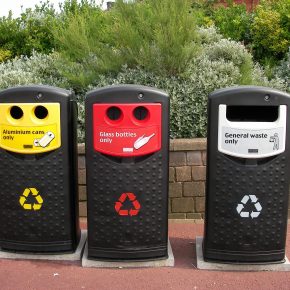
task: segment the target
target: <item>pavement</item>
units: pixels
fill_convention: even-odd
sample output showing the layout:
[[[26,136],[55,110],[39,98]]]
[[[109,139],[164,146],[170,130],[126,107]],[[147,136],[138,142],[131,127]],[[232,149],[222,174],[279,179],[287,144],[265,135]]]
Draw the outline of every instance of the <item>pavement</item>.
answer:
[[[25,260],[0,260],[0,290],[53,289],[53,290],[62,289],[117,289],[123,290],[154,289],[152,290],[171,289],[193,290],[200,289],[232,289],[236,290],[243,289],[290,289],[290,272],[230,272],[200,270],[196,269],[195,236],[203,236],[203,224],[190,221],[171,221],[169,225],[169,235],[175,259],[175,267],[153,268],[108,269],[90,268],[82,268],[80,261],[76,262]],[[290,224],[288,227],[286,254],[290,258]],[[86,227],[85,223],[82,223],[82,228]]]

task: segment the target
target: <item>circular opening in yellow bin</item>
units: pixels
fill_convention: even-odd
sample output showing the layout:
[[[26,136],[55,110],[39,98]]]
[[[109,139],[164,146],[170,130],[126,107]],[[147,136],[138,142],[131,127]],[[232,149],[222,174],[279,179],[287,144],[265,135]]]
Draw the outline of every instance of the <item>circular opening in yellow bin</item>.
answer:
[[[38,119],[42,120],[46,118],[47,118],[48,114],[48,111],[46,107],[42,106],[37,106],[36,108],[35,106],[34,113],[35,117]]]
[[[10,109],[10,114],[13,119],[18,120],[22,118],[24,113],[23,114],[23,110],[18,106],[12,106]]]

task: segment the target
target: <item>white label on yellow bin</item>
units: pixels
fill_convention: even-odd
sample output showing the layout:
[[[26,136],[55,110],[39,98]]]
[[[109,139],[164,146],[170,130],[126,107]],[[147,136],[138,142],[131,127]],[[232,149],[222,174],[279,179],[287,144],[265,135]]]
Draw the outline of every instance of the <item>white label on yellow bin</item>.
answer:
[[[55,150],[61,146],[60,114],[60,105],[57,103],[44,103],[32,104],[15,103],[11,104],[0,104],[0,148],[10,151],[19,153],[30,154],[41,153]],[[34,111],[36,106],[42,106],[46,108],[49,114],[43,119],[39,119],[35,116]],[[13,106],[18,106],[23,111],[23,116],[19,119],[15,119],[11,116],[10,111]]]

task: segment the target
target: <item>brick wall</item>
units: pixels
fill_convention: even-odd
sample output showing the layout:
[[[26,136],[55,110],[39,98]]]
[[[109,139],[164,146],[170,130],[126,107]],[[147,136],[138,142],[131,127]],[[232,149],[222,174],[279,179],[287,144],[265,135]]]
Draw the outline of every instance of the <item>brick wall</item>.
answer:
[[[205,196],[206,159],[206,139],[177,139],[171,140],[170,147],[169,192],[169,218],[179,219],[183,219],[187,218],[192,219],[198,219],[203,218],[204,214]]]
[[[169,184],[169,218],[174,219],[200,219],[204,217],[205,203],[205,188],[206,166],[206,138],[197,138],[195,139],[179,139],[171,140],[170,145]],[[84,145],[80,143],[78,160],[79,168],[79,200],[80,217],[86,217],[86,187],[85,154]],[[289,200],[289,212],[288,216],[290,217],[290,197]]]
[[[79,153],[78,160],[78,166],[79,170],[78,174],[79,194],[79,212],[81,217],[83,217],[87,216],[87,203],[86,180],[86,171],[85,152],[85,148],[84,144],[79,144],[78,147],[78,155]]]

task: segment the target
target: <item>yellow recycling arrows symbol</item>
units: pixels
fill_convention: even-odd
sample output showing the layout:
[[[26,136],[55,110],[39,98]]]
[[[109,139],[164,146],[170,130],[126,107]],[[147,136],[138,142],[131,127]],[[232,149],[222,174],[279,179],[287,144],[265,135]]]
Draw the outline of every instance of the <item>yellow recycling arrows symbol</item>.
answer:
[[[21,196],[20,195],[19,201],[20,205],[26,210],[40,210],[42,206],[43,202],[43,200],[38,191],[36,188],[26,188]],[[35,198],[36,203],[35,201],[33,204],[29,203],[26,203],[27,199],[27,198],[30,194],[31,193]]]

